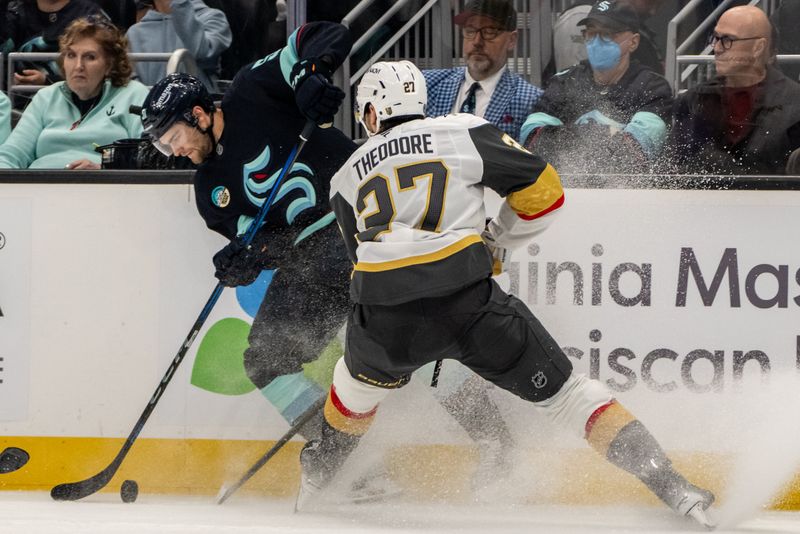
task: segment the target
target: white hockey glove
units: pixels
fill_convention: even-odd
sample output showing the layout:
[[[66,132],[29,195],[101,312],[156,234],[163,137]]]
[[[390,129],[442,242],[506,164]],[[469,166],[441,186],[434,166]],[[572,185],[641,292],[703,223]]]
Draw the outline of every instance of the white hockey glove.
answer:
[[[487,228],[482,232],[481,237],[491,254],[493,259],[493,275],[496,276],[500,275],[504,270],[504,265],[508,255],[508,250],[505,248],[497,246],[495,239],[491,232],[487,222]]]

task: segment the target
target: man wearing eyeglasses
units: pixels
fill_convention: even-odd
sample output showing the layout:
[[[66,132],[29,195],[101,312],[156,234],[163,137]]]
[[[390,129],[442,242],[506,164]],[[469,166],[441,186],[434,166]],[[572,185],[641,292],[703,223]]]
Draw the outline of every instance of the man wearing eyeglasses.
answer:
[[[451,113],[466,112],[482,117],[515,139],[519,138],[520,128],[531,106],[535,104],[542,91],[507,69],[508,54],[516,47],[518,35],[517,30],[517,14],[510,0],[470,0],[465,7],[453,20],[461,28],[462,52],[467,67],[423,71],[428,93],[427,117],[435,117]]]
[[[790,80],[774,67],[774,53],[771,25],[764,11],[753,6],[737,6],[723,13],[709,38],[713,49],[716,77],[687,91],[676,101],[675,122],[670,143],[672,150],[669,161],[674,171],[709,174],[784,174],[789,154],[800,146],[800,85]]]
[[[640,43],[640,19],[627,5],[613,0],[604,0],[594,4],[586,18],[579,21],[589,59],[555,75],[548,84],[544,94],[521,129],[521,137],[528,148],[549,161],[565,173],[636,173],[646,171],[659,154],[664,143],[672,104],[671,88],[664,78],[630,57]]]

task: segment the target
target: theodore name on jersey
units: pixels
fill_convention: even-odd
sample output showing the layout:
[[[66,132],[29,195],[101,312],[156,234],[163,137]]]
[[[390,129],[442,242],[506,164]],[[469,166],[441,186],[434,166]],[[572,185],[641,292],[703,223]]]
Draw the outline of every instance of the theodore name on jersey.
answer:
[[[432,139],[432,134],[428,133],[424,134],[414,134],[390,139],[367,152],[353,163],[353,168],[357,174],[360,180],[364,180],[371,171],[387,158],[402,155],[427,155],[435,154]]]

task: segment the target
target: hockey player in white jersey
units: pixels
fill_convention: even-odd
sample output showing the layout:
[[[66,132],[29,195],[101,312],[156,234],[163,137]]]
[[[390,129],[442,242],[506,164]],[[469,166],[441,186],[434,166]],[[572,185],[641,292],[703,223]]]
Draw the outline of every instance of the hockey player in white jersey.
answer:
[[[423,76],[411,62],[378,62],[369,69],[358,86],[356,115],[371,136],[333,177],[330,198],[354,267],[350,295],[354,303],[348,319],[345,356],[337,363],[324,412],[322,438],[308,442],[301,453],[302,477],[297,509],[302,509],[316,493],[327,485],[369,427],[379,404],[390,391],[406,384],[412,372],[425,364],[445,357],[456,359],[488,381],[525,399],[563,426],[581,436],[608,461],[634,475],[673,510],[709,526],[705,511],[714,500],[713,494],[688,482],[678,473],[649,431],[599,382],[574,372],[568,357],[521,300],[504,292],[490,277],[507,250],[523,246],[548,225],[565,200],[557,171],[481,118],[462,113],[424,120],[426,93]],[[485,226],[484,190],[487,186],[505,198],[498,215]]]

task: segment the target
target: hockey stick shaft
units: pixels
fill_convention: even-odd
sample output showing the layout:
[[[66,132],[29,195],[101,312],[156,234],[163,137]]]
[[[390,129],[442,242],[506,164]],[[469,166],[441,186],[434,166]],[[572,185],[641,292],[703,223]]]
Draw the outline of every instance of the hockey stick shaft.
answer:
[[[117,455],[108,466],[90,478],[76,482],[59,484],[51,489],[51,497],[55,500],[79,500],[98,491],[107,485],[113,477],[143,428],[165,390],[222,293],[225,286],[219,281],[212,293],[149,401]],[[315,128],[315,123],[308,121],[302,131],[299,141],[290,153],[267,199],[262,205],[257,216],[251,223],[244,237],[244,244],[249,245],[268,213],[283,180]]]
[[[432,376],[430,387],[437,387],[442,365],[442,360],[437,360],[435,363]]]
[[[236,483],[226,489],[224,493],[218,499],[217,504],[223,504],[228,498],[251,478],[300,431],[307,422],[322,409],[326,401],[327,395],[319,399],[311,406],[296,420],[291,428],[268,450],[248,469]]]

